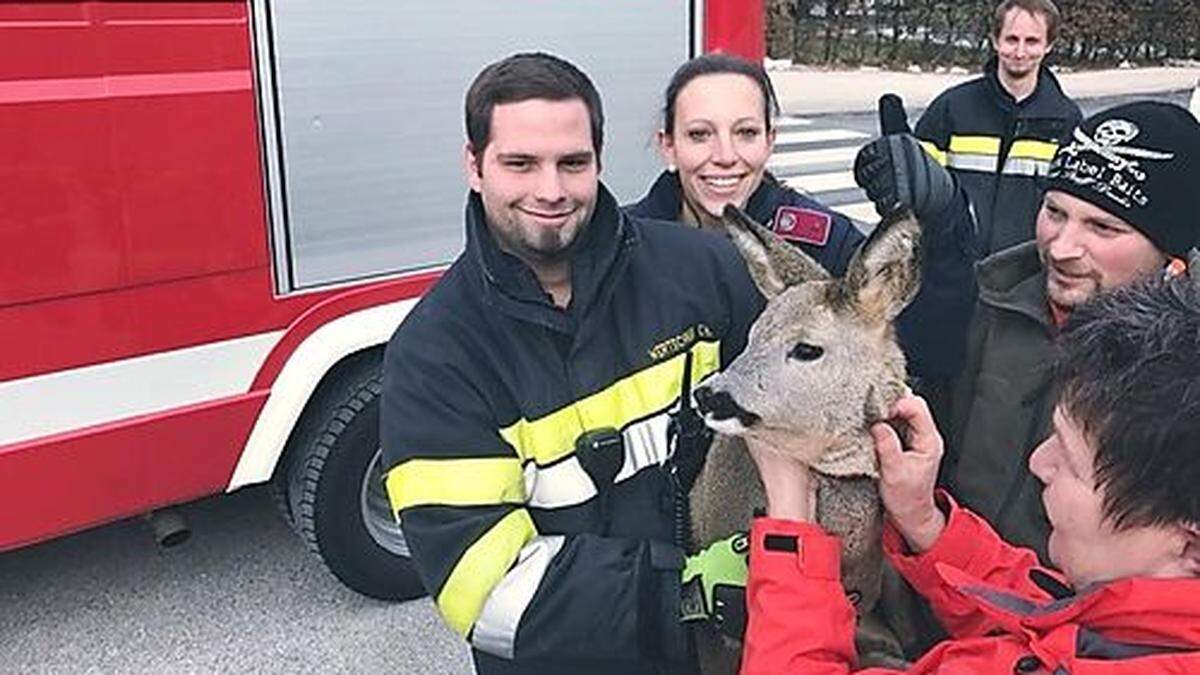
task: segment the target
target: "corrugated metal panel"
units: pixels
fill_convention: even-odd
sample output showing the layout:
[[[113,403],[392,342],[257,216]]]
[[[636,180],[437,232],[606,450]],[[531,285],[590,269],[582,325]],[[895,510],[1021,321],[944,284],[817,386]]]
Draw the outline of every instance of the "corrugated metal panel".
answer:
[[[545,0],[508,3],[480,0],[428,3],[386,1],[333,3],[316,0],[259,1],[256,5],[257,53],[265,73],[274,77],[273,91],[265,91],[266,126],[268,159],[281,290],[299,289],[428,266],[451,260],[462,247],[462,210],[467,189],[463,173],[463,96],[472,78],[484,65],[516,51],[543,50],[571,59],[593,78],[603,97],[607,120],[602,180],[625,202],[638,197],[661,166],[652,144],[663,87],[673,70],[693,52],[693,9],[688,2],[648,3],[637,0]]]

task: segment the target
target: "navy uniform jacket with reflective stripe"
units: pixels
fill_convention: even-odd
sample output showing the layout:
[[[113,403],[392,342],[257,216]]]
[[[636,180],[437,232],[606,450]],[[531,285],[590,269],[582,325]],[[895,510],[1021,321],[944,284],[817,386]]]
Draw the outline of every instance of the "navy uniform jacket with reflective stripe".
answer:
[[[1040,179],[1045,176],[1058,143],[1081,119],[1080,108],[1065,95],[1053,73],[1044,66],[1040,69],[1037,87],[1030,96],[1018,102],[1001,85],[997,72],[998,62],[994,56],[986,66],[983,76],[948,89],[936,98],[918,121],[916,133],[927,149],[957,177],[974,207],[979,230],[978,255],[982,257],[1033,238],[1035,220],[1041,197]]]
[[[685,637],[678,619],[682,551],[673,544],[673,494],[661,465],[667,455],[667,415],[680,398],[684,360],[691,354],[692,380],[702,379],[738,354],[763,303],[734,247],[723,237],[624,215],[603,187],[596,210],[572,256],[572,299],[566,311],[555,308],[526,266],[498,249],[485,226],[479,197],[472,193],[467,206],[467,248],[433,289],[417,305],[391,339],[385,357],[381,428],[388,489],[420,574],[448,624],[470,640],[480,673],[659,673],[681,666]],[[613,480],[598,489],[574,448],[580,434],[608,427],[620,430],[625,445]]]
[[[965,336],[976,298],[973,245],[975,224],[961,190],[958,198],[941,214],[922,224],[922,283],[918,296],[897,318],[898,337],[907,357],[909,374],[924,381],[942,381],[957,374],[965,356]],[[768,172],[748,201],[745,211],[757,221],[771,227],[779,207],[796,206],[831,215],[830,234],[825,246],[796,242],[799,248],[836,276],[842,275],[865,238],[850,219],[815,200],[782,184]],[[663,220],[677,220],[681,210],[680,184],[677,174],[664,171],[641,200],[624,208],[629,214]]]

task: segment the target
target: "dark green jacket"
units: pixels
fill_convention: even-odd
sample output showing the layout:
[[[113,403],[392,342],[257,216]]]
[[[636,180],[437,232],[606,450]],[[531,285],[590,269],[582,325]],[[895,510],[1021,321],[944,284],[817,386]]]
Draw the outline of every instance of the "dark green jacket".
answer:
[[[999,252],[978,264],[979,303],[968,335],[967,362],[938,415],[948,445],[943,467],[943,481],[962,503],[986,518],[1008,542],[1033,548],[1044,561],[1049,528],[1040,497],[1041,485],[1028,470],[1028,459],[1033,449],[1048,435],[1055,396],[1050,378],[1056,332],[1050,317],[1045,290],[1046,277],[1032,241]]]

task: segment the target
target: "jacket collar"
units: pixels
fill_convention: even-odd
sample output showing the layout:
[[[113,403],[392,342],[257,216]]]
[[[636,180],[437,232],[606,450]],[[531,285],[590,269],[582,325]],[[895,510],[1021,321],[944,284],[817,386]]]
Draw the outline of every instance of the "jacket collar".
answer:
[[[1062,115],[1058,103],[1066,97],[1056,76],[1044,63],[1039,66],[1038,76],[1034,91],[1026,98],[1019,102],[1004,87],[999,78],[998,71],[998,58],[994,53],[984,67],[984,76],[992,93],[1006,111],[1019,110],[1023,117],[1056,117]]]
[[[469,193],[465,212],[466,234],[466,255],[479,269],[486,301],[516,318],[533,321],[562,332],[573,332],[577,316],[581,316],[610,292],[625,260],[624,251],[637,243],[636,230],[619,209],[614,198],[604,185],[600,183],[595,211],[573,246],[571,254],[572,297],[566,312],[555,307],[548,293],[543,290],[532,271],[525,263],[500,248],[488,228],[480,196],[474,191]]]
[[[936,569],[943,579],[1011,631],[1018,631],[1020,627],[1041,631],[1050,631],[1064,624],[1077,624],[1086,629],[1089,644],[1076,643],[1076,649],[1108,650],[1112,655],[1134,656],[1138,647],[1155,647],[1200,649],[1200,612],[1195,599],[1200,591],[1200,579],[1169,579],[1129,578],[1090,586],[1072,595],[1044,601],[1035,601],[982,581],[956,568],[939,564]],[[1106,636],[1120,636],[1120,642],[1114,638]]]
[[[984,304],[999,309],[1015,312],[1026,316],[1045,328],[1051,334],[1054,330],[1048,307],[1048,300],[1045,289],[1046,275],[1036,249],[1036,242],[1030,241],[1000,251],[986,258],[977,265],[977,275],[980,301]]]

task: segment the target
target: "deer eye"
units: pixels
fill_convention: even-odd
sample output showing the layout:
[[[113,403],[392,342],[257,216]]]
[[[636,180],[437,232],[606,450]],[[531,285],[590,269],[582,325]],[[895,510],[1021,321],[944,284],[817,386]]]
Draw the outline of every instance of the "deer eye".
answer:
[[[818,346],[803,342],[796,344],[788,354],[789,358],[801,361],[811,361],[820,358],[824,352],[823,348]]]

